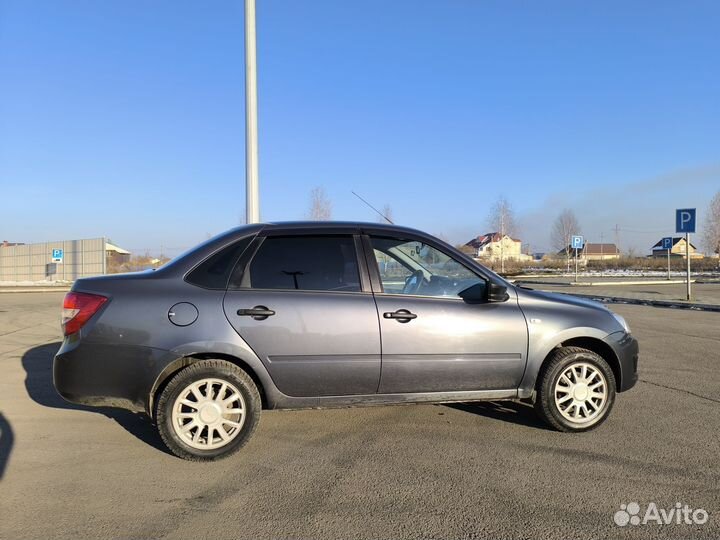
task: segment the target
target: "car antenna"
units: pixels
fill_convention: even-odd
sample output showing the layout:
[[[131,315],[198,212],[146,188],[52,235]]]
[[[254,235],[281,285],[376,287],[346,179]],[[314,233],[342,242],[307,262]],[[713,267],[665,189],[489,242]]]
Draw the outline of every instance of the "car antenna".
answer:
[[[394,225],[394,222],[381,212],[378,210],[367,201],[355,192],[351,190],[351,193],[354,195],[379,215],[389,223]]]

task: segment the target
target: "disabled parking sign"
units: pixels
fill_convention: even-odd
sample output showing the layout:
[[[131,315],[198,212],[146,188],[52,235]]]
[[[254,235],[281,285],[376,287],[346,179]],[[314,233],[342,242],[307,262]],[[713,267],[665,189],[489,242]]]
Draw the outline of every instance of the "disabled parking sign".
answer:
[[[56,249],[52,249],[52,262],[55,263],[63,263],[64,254],[64,250],[62,249],[54,248]]]

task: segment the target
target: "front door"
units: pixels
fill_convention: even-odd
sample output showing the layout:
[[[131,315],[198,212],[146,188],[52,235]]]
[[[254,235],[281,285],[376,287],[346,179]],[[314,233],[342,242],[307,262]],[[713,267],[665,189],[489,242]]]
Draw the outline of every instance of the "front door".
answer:
[[[467,303],[457,295],[474,284],[486,285],[486,280],[436,247],[407,238],[371,237],[369,264],[377,264],[381,290],[374,293],[380,319],[382,350],[382,371],[379,393],[402,393],[515,389],[519,384],[525,368],[528,341],[526,322],[515,297],[499,303]]]
[[[377,314],[372,294],[362,286],[355,243],[353,235],[296,235],[292,236],[270,236],[265,238],[235,284],[231,284],[224,301],[225,313],[231,324],[264,363],[278,389],[287,395],[300,397],[369,394],[377,392],[380,375],[380,344]]]

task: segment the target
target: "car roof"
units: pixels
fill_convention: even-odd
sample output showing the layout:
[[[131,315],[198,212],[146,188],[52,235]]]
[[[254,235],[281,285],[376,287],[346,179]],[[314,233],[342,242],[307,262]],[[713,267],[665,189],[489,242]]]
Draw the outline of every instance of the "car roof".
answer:
[[[290,230],[308,230],[330,232],[343,232],[351,229],[372,232],[401,233],[412,234],[418,236],[428,237],[428,234],[412,228],[386,223],[379,223],[355,221],[280,221],[278,222],[269,222],[263,224],[263,230],[271,230],[275,229]]]

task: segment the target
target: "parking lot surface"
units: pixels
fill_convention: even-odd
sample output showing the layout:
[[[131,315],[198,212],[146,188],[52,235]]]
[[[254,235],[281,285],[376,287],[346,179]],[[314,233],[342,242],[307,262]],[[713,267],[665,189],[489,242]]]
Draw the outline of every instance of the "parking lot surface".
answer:
[[[572,435],[553,432],[540,423],[527,405],[511,403],[394,406],[328,410],[264,412],[256,435],[238,455],[213,464],[187,463],[168,454],[148,420],[124,411],[90,409],[65,403],[52,388],[51,363],[61,338],[59,323],[61,293],[0,294],[0,538],[212,538],[216,539],[305,538],[717,538],[720,534],[720,314],[634,306],[610,306],[626,317],[641,346],[640,381],[633,390],[619,395],[609,421],[593,432]],[[670,510],[678,502],[710,514],[705,525],[615,525],[613,515],[631,502]]]

